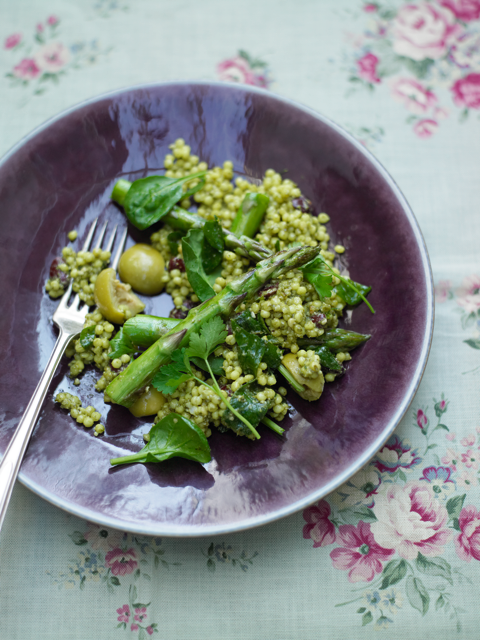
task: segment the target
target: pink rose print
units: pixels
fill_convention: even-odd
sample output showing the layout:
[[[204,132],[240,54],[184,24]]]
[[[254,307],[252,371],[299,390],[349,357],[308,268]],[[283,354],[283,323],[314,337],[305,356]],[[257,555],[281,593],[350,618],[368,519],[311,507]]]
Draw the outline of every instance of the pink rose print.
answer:
[[[266,88],[268,87],[268,82],[263,74],[257,74],[244,57],[240,56],[235,56],[234,58],[228,59],[223,61],[217,65],[217,70],[220,80],[223,81],[235,82]]]
[[[459,517],[459,524],[461,532],[455,540],[455,546],[457,554],[461,559],[469,563],[473,557],[476,560],[480,561],[480,512],[477,512],[474,506],[470,505],[463,508]]]
[[[422,119],[415,123],[413,128],[414,132],[418,137],[423,139],[431,137],[435,133],[438,128],[438,124],[435,120],[429,119]]]
[[[455,16],[449,9],[441,7],[429,2],[421,2],[417,4],[407,4],[400,9],[392,24],[393,46],[394,51],[399,55],[408,57],[416,61],[421,61],[427,59],[438,59],[444,56],[448,49],[462,29],[456,21]]]
[[[476,313],[480,308],[480,277],[477,275],[471,275],[463,279],[462,286],[458,289],[457,296],[457,303],[468,313]],[[479,79],[480,81],[480,74],[478,74]]]
[[[377,497],[375,508],[376,521],[370,527],[376,542],[383,547],[397,550],[400,556],[408,560],[414,560],[420,551],[424,556],[438,556],[443,553],[445,544],[449,541],[453,532],[447,528],[449,517],[446,509],[441,502],[435,499],[435,495],[430,485],[418,482],[410,482],[403,486],[399,485],[392,485],[384,494]]]
[[[393,473],[399,469],[409,469],[421,462],[421,458],[417,454],[417,450],[412,450],[410,445],[400,439],[397,435],[392,435],[384,446],[377,454],[376,458],[371,462],[381,473],[386,472]]]
[[[52,15],[47,19],[47,23],[51,26],[55,26],[59,21],[58,17],[54,15]]]
[[[449,57],[459,68],[464,69],[470,68],[475,69],[479,68],[480,58],[480,34],[477,32],[466,32],[460,36],[452,47],[450,52]]]
[[[462,446],[469,447],[475,444],[476,438],[477,437],[473,434],[469,434],[469,435],[462,438],[460,442]]]
[[[307,539],[311,538],[313,541],[313,547],[315,548],[329,545],[335,543],[335,528],[333,524],[329,519],[331,511],[330,506],[325,500],[321,500],[318,504],[305,509],[303,516],[307,523],[303,528],[303,538]]]
[[[368,13],[372,13],[378,11],[378,5],[377,5],[373,3],[369,3],[369,4],[364,5],[363,10]]]
[[[343,546],[333,549],[330,554],[333,565],[336,569],[349,571],[348,580],[353,583],[360,581],[370,582],[374,578],[376,573],[381,573],[383,569],[382,562],[389,560],[395,553],[394,549],[384,548],[376,542],[368,524],[360,521],[357,527],[350,525],[340,525],[338,537]]]
[[[446,455],[441,458],[442,463],[450,467],[454,471],[456,471],[458,464],[460,460],[460,456],[457,452],[450,448],[446,451]]]
[[[359,77],[368,82],[373,83],[380,83],[381,81],[377,75],[376,70],[379,60],[375,55],[371,53],[367,53],[361,58],[357,60],[357,64],[358,72]]]
[[[134,549],[130,549],[126,551],[116,547],[105,555],[105,563],[110,568],[113,575],[117,575],[124,576],[132,573],[138,565]]]
[[[70,61],[70,52],[67,47],[60,43],[50,43],[43,46],[35,55],[35,60],[38,66],[42,71],[51,72],[57,72]]]
[[[477,470],[479,466],[480,454],[479,450],[469,449],[465,452],[467,453],[462,453],[461,460],[464,465],[469,469]]]
[[[36,29],[38,33],[42,33],[44,30],[44,25],[42,23],[38,23],[36,27]]]
[[[429,421],[428,418],[422,409],[418,409],[416,417],[416,420],[417,424],[420,429],[425,429],[423,428],[427,427]]]
[[[452,432],[445,435],[446,439],[450,441],[454,441],[456,437],[456,434]]]
[[[95,550],[100,550],[107,552],[113,548],[119,546],[123,537],[122,533],[118,531],[111,531],[94,523],[88,523],[88,527],[84,534],[84,538],[88,541],[91,548]]]
[[[428,90],[417,81],[407,78],[401,78],[392,85],[392,93],[395,99],[402,103],[408,110],[417,115],[421,115],[425,113],[437,103],[437,98],[434,93]]]
[[[5,39],[4,46],[5,49],[9,49],[13,48],[18,45],[21,41],[22,40],[22,36],[20,33],[16,33],[9,36]]]
[[[436,302],[443,303],[447,301],[451,288],[451,282],[447,280],[441,280],[435,287],[435,298]]]
[[[146,629],[146,630],[149,635],[152,635],[154,633],[154,629],[150,626],[149,625]]]
[[[128,605],[124,603],[124,605],[116,610],[119,615],[117,619],[118,619],[118,621],[127,623],[129,622],[130,610]]]
[[[478,478],[476,472],[472,469],[465,469],[457,476],[456,480],[458,486],[467,490],[474,486],[478,486]]]
[[[15,76],[24,80],[30,80],[36,78],[40,74],[40,70],[36,63],[35,59],[24,58],[19,64],[14,67],[13,72]]]
[[[133,623],[131,625],[131,631],[136,631],[140,628],[139,627],[137,624]]]
[[[480,73],[470,73],[465,77],[456,81],[451,89],[453,93],[453,98],[456,105],[462,107],[480,109]],[[479,276],[471,276],[475,278]]]
[[[480,17],[480,0],[441,0],[440,4],[450,10],[455,15],[457,19],[467,22],[479,19]]]

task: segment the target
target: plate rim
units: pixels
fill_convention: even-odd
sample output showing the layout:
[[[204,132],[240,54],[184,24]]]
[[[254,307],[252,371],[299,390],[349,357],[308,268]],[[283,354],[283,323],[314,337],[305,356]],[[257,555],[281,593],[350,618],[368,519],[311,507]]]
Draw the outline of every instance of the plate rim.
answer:
[[[180,81],[154,82],[122,87],[84,100],[49,118],[20,139],[0,159],[0,169],[29,141],[56,122],[81,109],[101,101],[135,91],[177,86],[197,86],[229,88],[244,93],[256,93],[299,110],[327,125],[352,145],[370,162],[393,192],[409,222],[420,252],[426,286],[425,306],[426,310],[425,327],[421,349],[414,374],[400,405],[383,430],[360,457],[341,474],[320,489],[299,500],[266,514],[218,525],[171,525],[161,522],[157,528],[107,515],[101,517],[94,511],[57,496],[46,490],[20,471],[17,479],[31,491],[51,504],[79,518],[110,528],[136,534],[177,538],[196,538],[234,533],[251,529],[274,522],[296,513],[327,496],[363,468],[390,437],[407,411],[413,400],[423,377],[432,344],[435,312],[433,275],[427,247],[420,227],[411,207],[394,179],[380,161],[345,129],[323,114],[302,103],[258,87],[230,82],[198,80],[184,80]]]

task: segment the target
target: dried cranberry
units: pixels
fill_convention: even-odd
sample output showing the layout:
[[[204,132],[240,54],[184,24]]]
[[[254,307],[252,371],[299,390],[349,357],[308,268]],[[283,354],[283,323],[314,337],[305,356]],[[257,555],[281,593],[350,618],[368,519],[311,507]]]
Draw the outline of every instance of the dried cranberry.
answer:
[[[324,326],[324,321],[326,320],[326,316],[322,313],[317,313],[313,315],[312,315],[310,319],[317,326]]]
[[[183,319],[187,317],[189,311],[198,305],[198,303],[195,303],[189,299],[186,299],[183,303],[181,307],[173,309],[172,310],[169,315],[170,318]]]
[[[279,282],[274,282],[272,283],[268,283],[268,284],[264,286],[264,288],[260,290],[260,294],[264,299],[268,299],[269,298],[277,292],[279,286]]]
[[[294,207],[295,208],[300,210],[304,213],[310,212],[312,211],[311,207],[312,205],[311,201],[306,198],[304,196],[300,196],[291,200]]]
[[[168,267],[169,271],[176,269],[180,270],[181,272],[185,272],[185,265],[183,260],[180,256],[177,256],[170,259]]]
[[[66,264],[62,257],[56,257],[52,262],[50,268],[50,273],[49,271],[50,278],[58,278],[60,283],[64,286],[68,285],[69,278],[66,272],[59,268],[59,265]]]

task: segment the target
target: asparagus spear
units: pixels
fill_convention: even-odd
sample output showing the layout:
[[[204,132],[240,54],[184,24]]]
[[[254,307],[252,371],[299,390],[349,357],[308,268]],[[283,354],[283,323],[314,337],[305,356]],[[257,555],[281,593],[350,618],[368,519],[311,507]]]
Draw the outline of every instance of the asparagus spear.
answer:
[[[165,318],[148,315],[139,315],[130,319],[123,325],[122,329],[123,333],[134,346],[140,349],[149,347],[162,336],[165,335],[180,323],[181,319],[169,318]],[[281,362],[277,369],[297,393],[303,393],[305,389],[293,377],[286,367]]]
[[[333,352],[340,352],[353,350],[368,340],[371,336],[368,334],[363,334],[343,329],[338,328],[334,329],[327,329],[322,336],[310,339],[302,339],[298,340],[299,346],[304,347],[321,345],[326,347]]]
[[[240,303],[253,297],[268,280],[273,279],[312,260],[320,251],[320,247],[294,247],[279,252],[257,264],[256,268],[231,281],[220,293],[191,310],[185,319],[180,321],[177,326],[164,336],[160,338],[146,351],[112,381],[106,389],[106,393],[113,402],[127,407],[131,406],[143,389],[148,385],[159,368],[170,361],[173,351],[186,345],[192,332],[196,331],[203,322],[218,315],[229,317]]]
[[[257,231],[263,219],[264,215],[269,203],[269,197],[261,193],[250,192],[245,195],[231,227],[231,232],[239,238],[243,235],[252,238]]]

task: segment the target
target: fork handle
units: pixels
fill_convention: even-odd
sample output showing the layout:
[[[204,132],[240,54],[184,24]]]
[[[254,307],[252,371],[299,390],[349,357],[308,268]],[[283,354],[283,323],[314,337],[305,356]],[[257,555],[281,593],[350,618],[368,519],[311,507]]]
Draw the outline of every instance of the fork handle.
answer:
[[[61,331],[46,367],[23,415],[17,427],[0,464],[0,530],[1,530],[14,485],[17,476],[31,435],[41,409],[50,383],[60,360],[72,336],[68,333]]]

